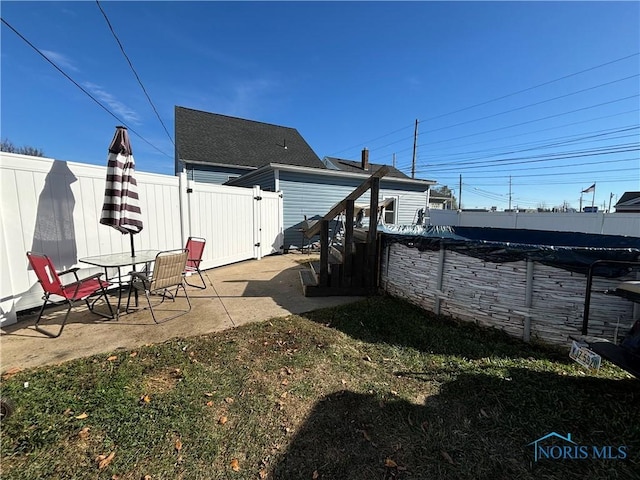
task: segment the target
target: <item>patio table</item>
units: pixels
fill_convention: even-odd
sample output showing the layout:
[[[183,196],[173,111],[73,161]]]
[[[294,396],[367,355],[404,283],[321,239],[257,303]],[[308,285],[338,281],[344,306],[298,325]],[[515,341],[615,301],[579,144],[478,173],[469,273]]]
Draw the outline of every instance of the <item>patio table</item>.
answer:
[[[122,268],[130,266],[135,271],[137,265],[143,264],[146,266],[151,262],[153,262],[160,250],[141,250],[132,255],[131,252],[127,252],[113,253],[81,258],[77,261],[99,267],[104,268],[107,280],[111,282],[117,282],[118,286],[118,302],[116,310],[116,320],[119,316],[119,313],[122,301],[122,293],[125,282],[123,281]],[[108,268],[117,269],[117,276],[109,278]]]

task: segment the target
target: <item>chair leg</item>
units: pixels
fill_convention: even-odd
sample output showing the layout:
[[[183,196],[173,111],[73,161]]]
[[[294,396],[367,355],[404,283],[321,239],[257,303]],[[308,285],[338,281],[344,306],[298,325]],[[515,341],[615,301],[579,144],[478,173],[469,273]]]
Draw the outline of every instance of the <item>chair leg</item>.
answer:
[[[102,291],[100,295],[97,295],[93,302],[90,303],[88,298],[85,300],[90,311],[95,314],[101,316],[105,318],[111,319],[115,318],[114,312],[112,307],[110,304],[107,294],[106,290],[103,286]],[[110,313],[109,315],[99,312],[95,310],[95,306],[97,302],[103,296],[106,303]]]
[[[191,302],[185,287],[182,283],[177,286],[176,294],[172,298],[175,303],[175,301],[179,288],[183,289],[189,307],[188,310],[182,310],[177,313],[166,318],[161,319],[157,319],[151,303],[149,292],[145,291],[149,305],[153,320],[157,324],[161,324],[185,314],[190,312],[192,308]],[[161,294],[163,298],[159,303],[155,305],[157,307],[164,302],[165,296]]]
[[[207,287],[206,283],[199,268],[195,270],[198,274],[202,283],[202,285],[198,285],[190,283],[187,280],[188,277],[184,276],[185,280],[184,280],[186,284],[192,287],[200,289],[206,289]]]
[[[44,334],[51,338],[56,338],[60,336],[63,330],[69,315],[73,306],[73,304],[70,300],[66,300],[69,305],[64,318],[62,322],[59,330],[57,334],[52,333],[44,329],[39,325],[45,308],[49,300],[48,294],[45,298],[45,301],[42,306],[35,324],[35,329],[39,332]]]

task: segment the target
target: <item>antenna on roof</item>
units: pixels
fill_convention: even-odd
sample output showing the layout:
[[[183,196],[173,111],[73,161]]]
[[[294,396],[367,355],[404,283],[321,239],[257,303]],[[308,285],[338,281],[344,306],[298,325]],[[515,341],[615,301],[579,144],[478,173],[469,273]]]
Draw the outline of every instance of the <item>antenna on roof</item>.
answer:
[[[283,139],[283,146],[285,150],[287,150],[286,141],[286,139]]]

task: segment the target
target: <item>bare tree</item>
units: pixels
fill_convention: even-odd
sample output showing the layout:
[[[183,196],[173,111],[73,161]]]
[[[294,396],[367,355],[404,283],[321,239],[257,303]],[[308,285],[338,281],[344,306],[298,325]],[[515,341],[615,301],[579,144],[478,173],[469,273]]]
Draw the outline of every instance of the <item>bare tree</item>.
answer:
[[[35,147],[27,146],[17,147],[8,139],[3,139],[0,143],[0,151],[25,155],[41,157],[45,155],[43,150]]]

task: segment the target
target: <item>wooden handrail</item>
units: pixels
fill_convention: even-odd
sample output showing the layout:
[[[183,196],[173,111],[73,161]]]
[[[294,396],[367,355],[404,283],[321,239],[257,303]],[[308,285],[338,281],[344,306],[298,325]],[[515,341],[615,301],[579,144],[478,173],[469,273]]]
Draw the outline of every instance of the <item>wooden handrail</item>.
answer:
[[[303,233],[308,239],[318,234],[323,220],[332,220],[341,212],[346,209],[346,202],[350,200],[356,200],[366,192],[371,186],[372,180],[375,178],[381,178],[389,173],[389,166],[384,165],[374,173],[345,198],[336,204],[319,220],[315,223],[307,230]],[[377,219],[377,212],[371,212],[371,219],[375,215]]]

